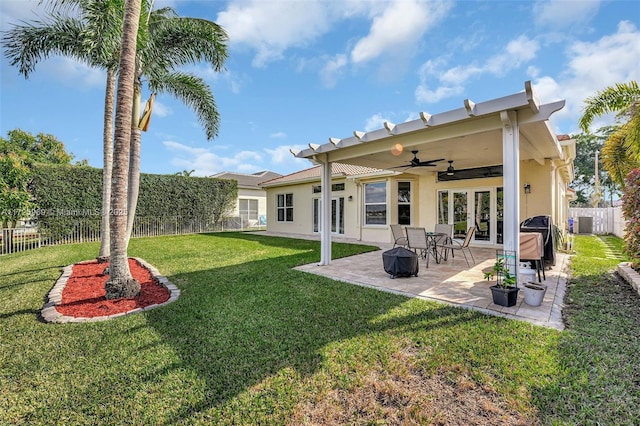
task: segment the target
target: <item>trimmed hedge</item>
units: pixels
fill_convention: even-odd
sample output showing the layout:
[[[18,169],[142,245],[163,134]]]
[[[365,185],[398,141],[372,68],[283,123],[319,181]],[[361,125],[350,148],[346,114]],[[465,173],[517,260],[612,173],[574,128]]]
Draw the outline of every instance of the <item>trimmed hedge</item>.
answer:
[[[67,235],[77,229],[80,222],[89,223],[91,228],[100,229],[102,198],[102,169],[81,166],[38,164],[33,167],[32,180],[29,189],[34,198],[36,209],[33,216],[37,221],[39,228],[55,236]],[[214,220],[213,214],[222,193],[237,199],[237,181],[225,179],[190,177],[171,175],[163,175],[141,174],[139,197],[136,212],[136,217],[181,217],[186,219],[197,218]]]

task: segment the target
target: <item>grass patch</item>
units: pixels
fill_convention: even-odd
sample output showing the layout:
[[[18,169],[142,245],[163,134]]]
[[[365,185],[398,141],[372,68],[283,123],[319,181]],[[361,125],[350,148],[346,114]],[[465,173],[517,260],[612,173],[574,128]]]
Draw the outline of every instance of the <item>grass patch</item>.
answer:
[[[597,313],[591,313],[593,297],[583,296],[601,281],[592,280],[593,262],[579,262],[592,239],[576,237],[578,269],[569,291],[568,330],[562,332],[356,286],[293,270],[293,266],[319,261],[319,242],[238,233],[132,239],[129,255],[147,259],[182,290],[179,300],[163,308],[99,323],[53,325],[38,321],[37,313],[64,266],[95,256],[99,244],[66,245],[1,257],[0,281],[0,423],[17,424],[365,424],[484,423],[488,424],[595,423],[603,419],[625,419],[638,403],[637,363],[630,358],[634,344],[637,352],[638,304],[608,310],[603,320],[602,302],[596,303]],[[333,257],[342,257],[374,249],[368,246],[333,244]]]

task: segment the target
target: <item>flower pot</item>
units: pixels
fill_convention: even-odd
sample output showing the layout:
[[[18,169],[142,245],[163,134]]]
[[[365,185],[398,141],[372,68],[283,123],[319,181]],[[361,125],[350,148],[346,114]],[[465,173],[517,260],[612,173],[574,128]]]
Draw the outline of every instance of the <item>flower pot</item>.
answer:
[[[527,305],[534,306],[541,306],[547,287],[546,285],[530,282],[529,283],[525,283],[523,288],[524,294],[524,300]]]
[[[508,288],[499,287],[496,285],[490,287],[492,293],[493,299],[493,303],[501,306],[510,307],[515,305],[517,301],[517,295],[519,290],[520,289],[516,287]]]

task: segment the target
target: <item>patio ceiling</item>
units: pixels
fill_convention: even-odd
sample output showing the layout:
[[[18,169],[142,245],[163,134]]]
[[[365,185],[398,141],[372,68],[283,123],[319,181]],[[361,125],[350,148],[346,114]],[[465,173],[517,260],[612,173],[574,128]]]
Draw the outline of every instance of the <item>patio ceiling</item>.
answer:
[[[317,158],[322,161],[339,162],[382,169],[390,169],[407,173],[423,174],[438,171],[445,171],[448,165],[447,160],[453,160],[455,169],[462,169],[503,164],[503,135],[505,111],[516,111],[519,128],[520,160],[534,160],[544,165],[545,159],[562,159],[563,153],[560,144],[548,124],[549,115],[565,106],[563,101],[540,105],[534,97],[530,82],[525,82],[525,91],[504,97],[476,104],[467,99],[461,108],[433,115],[421,113],[419,119],[398,124],[386,123],[382,129],[366,132],[354,131],[354,135],[343,139],[330,138],[328,143],[321,145],[309,144],[309,148],[299,152],[292,152],[296,157],[311,159]],[[408,163],[413,157],[412,150],[417,150],[420,161],[444,158],[434,167],[394,168]],[[392,150],[398,144],[402,145],[402,152],[398,155],[393,155]]]

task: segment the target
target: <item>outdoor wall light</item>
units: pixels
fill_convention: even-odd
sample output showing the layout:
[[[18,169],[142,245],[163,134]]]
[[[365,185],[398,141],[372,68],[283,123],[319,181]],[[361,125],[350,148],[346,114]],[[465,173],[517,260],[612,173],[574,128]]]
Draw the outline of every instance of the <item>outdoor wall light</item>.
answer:
[[[353,200],[353,196],[351,195],[348,196],[348,201],[352,201]]]
[[[524,193],[526,194],[530,194],[531,192],[531,185],[529,184],[525,184],[524,187]]]

